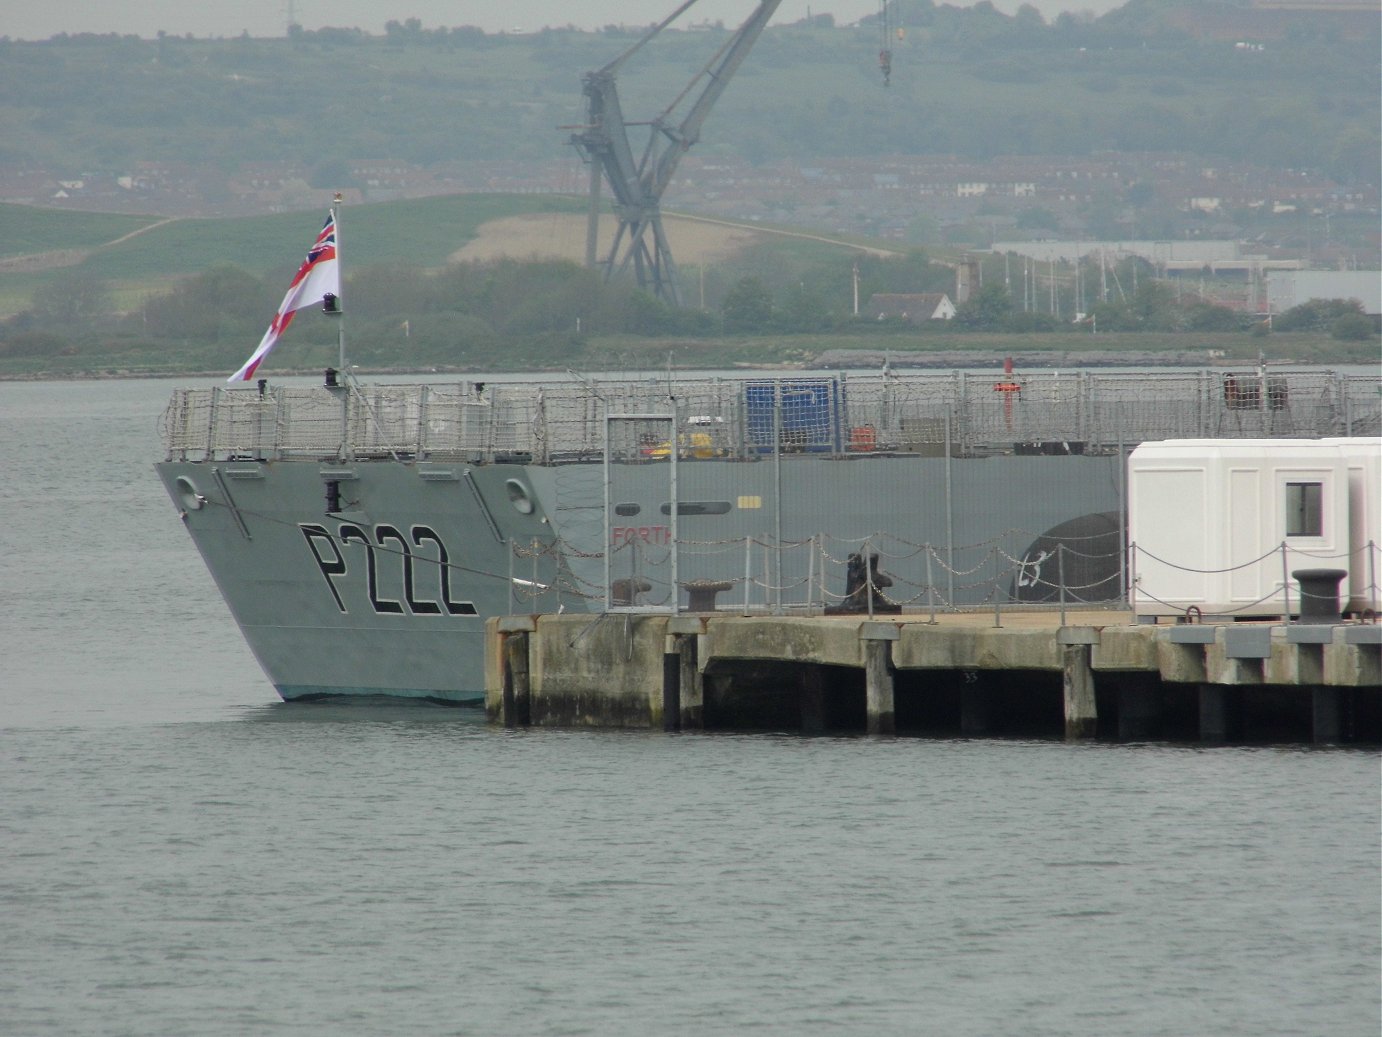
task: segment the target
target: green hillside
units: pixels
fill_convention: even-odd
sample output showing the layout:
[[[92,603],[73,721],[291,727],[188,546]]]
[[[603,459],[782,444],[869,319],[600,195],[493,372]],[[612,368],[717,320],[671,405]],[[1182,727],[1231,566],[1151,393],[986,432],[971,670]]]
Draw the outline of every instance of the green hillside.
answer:
[[[0,209],[0,238],[8,248],[0,256],[0,321],[10,320],[29,311],[45,309],[45,299],[99,290],[102,308],[125,313],[138,310],[148,298],[173,291],[179,281],[218,268],[237,267],[258,282],[253,293],[264,320],[302,258],[330,202],[325,192],[321,212],[206,220],[124,216],[2,205]],[[342,210],[341,221],[348,276],[380,263],[413,268],[437,268],[474,237],[477,227],[490,220],[524,213],[583,210],[584,202],[546,196],[460,195],[362,205]]]
[[[9,204],[0,204],[0,259],[60,249],[81,249],[99,246],[157,222],[158,217],[48,210]]]
[[[325,192],[321,214],[288,213],[273,216],[160,222],[159,218],[62,211],[8,205],[0,207],[0,236],[7,248],[0,256],[0,320],[27,309],[36,290],[77,277],[102,281],[116,294],[115,303],[120,308],[144,294],[169,288],[177,279],[229,263],[260,277],[286,277],[297,267],[328,204]],[[449,256],[473,238],[478,227],[489,220],[525,213],[583,211],[584,202],[548,196],[462,195],[362,205],[342,211],[342,245],[352,270],[387,262],[429,267],[443,266]],[[74,256],[61,257],[61,265],[12,262],[7,268],[2,260],[18,256],[35,257],[69,248],[89,253],[73,266]],[[125,235],[145,227],[152,228],[131,238]]]
[[[96,278],[148,282],[190,274],[226,263],[260,274],[299,264],[315,230],[312,216],[292,213],[269,216],[210,220],[183,219],[172,221],[132,239],[97,250],[82,266],[85,271]],[[494,195],[462,195],[362,205],[341,211],[341,244],[353,268],[398,260],[429,267],[443,264],[449,255],[466,244],[485,221],[516,214],[547,211],[581,211],[583,202],[545,197]],[[31,218],[37,231],[45,216],[74,217],[78,215],[34,210]],[[100,214],[88,214],[92,241],[102,224]],[[320,218],[324,219],[329,200],[325,193]]]
[[[1209,159],[1326,170],[1342,182],[1377,183],[1379,20],[1366,14],[1285,13],[1264,48],[1237,49],[1232,36],[1195,34],[1182,27],[1188,5],[1170,0],[1135,0],[1100,19],[1064,14],[1048,23],[1030,6],[1009,17],[987,3],[965,8],[910,0],[895,3],[892,85],[884,89],[878,70],[876,25],[836,26],[827,16],[767,30],[708,120],[698,155],[753,161],[890,154],[954,155],[977,160],[996,155],[1088,155],[1110,150],[1191,152]],[[208,181],[235,176],[244,163],[293,161],[312,171],[309,182],[325,185],[352,159],[397,160],[425,168],[462,159],[547,162],[561,156],[572,124],[582,121],[581,75],[613,59],[636,39],[635,31],[618,29],[487,35],[475,29],[397,25],[383,38],[348,29],[300,30],[283,39],[190,39],[73,35],[33,43],[0,39],[0,162],[34,168],[128,172],[137,162],[196,164]],[[723,28],[663,33],[619,71],[626,118],[655,119],[729,35]],[[1231,29],[1255,30],[1246,5],[1200,1]]]

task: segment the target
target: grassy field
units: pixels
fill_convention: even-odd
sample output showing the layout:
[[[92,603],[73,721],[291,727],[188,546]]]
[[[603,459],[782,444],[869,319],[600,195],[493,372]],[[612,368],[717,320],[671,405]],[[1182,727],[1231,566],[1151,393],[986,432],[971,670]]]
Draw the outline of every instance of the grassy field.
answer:
[[[0,259],[54,250],[95,248],[157,222],[159,217],[151,216],[63,211],[0,203]]]
[[[326,214],[326,203],[319,214],[300,213],[222,220],[179,220],[95,255],[86,266],[93,275],[103,278],[147,281],[196,272],[218,263],[230,263],[261,275],[279,268],[296,268]],[[366,205],[344,209],[340,215],[340,247],[353,268],[396,260],[436,267],[473,237],[478,226],[491,219],[538,211],[579,211],[580,202],[548,197],[497,195],[459,195]]]
[[[39,286],[79,274],[107,282],[119,300],[168,289],[178,278],[220,264],[233,264],[261,277],[296,268],[325,216],[329,202],[325,195],[321,211],[228,219],[177,219],[157,225],[161,218],[0,206],[0,258],[37,257],[60,250],[79,249],[90,253],[74,265],[32,267],[16,261],[0,266],[0,320],[25,310]],[[460,195],[363,205],[346,209],[340,215],[342,248],[353,268],[394,261],[438,267],[474,237],[480,224],[503,217],[544,212],[573,213],[583,210],[580,200],[548,196],[492,195]],[[125,240],[119,239],[146,226],[152,229]]]

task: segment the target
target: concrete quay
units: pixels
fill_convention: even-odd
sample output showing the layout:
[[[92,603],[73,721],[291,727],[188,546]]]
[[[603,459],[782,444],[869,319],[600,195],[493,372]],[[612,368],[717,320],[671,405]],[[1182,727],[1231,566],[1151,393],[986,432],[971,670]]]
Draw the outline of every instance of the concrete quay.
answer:
[[[577,614],[498,617],[486,629],[486,708],[491,719],[506,725],[618,727],[672,730],[798,730],[804,732],[1089,738],[1226,742],[1382,743],[1382,625],[1269,623],[1137,625],[1126,611],[1065,612],[1041,611],[886,616],[748,616],[725,614]]]

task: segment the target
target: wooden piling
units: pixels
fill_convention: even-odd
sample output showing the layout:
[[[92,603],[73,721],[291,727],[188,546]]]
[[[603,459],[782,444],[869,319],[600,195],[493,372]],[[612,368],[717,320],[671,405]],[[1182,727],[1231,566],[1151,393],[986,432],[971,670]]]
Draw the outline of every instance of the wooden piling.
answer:
[[[669,658],[664,661],[665,666],[675,660],[677,696],[675,706],[677,727],[668,730],[698,730],[704,728],[704,677],[699,666],[699,649],[704,633],[704,622],[698,616],[673,616],[668,620],[667,631],[669,638]],[[664,703],[664,726],[668,725],[668,709],[671,703]]]
[[[960,689],[960,733],[966,737],[978,737],[990,733],[990,716],[991,696],[989,690],[981,681],[976,674],[970,671],[975,677],[974,681],[965,683]]]
[[[1342,714],[1340,689],[1335,687],[1315,686],[1312,690],[1312,741],[1317,744],[1330,744],[1340,742],[1342,734]]]
[[[1064,645],[1062,655],[1065,738],[1069,740],[1092,738],[1097,735],[1097,712],[1093,671],[1091,665],[1091,646],[1086,643]]]
[[[821,666],[807,665],[802,668],[800,680],[800,705],[801,731],[805,734],[820,734],[826,730],[825,711],[825,677]]]
[[[680,710],[679,723],[682,730],[698,730],[704,727],[704,716],[703,703],[704,699],[703,678],[698,665],[698,650],[699,634],[682,635],[678,640],[680,676],[679,682],[680,696],[679,706]]]
[[[529,634],[525,631],[504,634],[504,672],[503,717],[505,727],[528,726],[531,722],[531,701],[529,671]]]
[[[868,641],[866,645],[866,663],[865,667],[866,685],[867,733],[874,735],[890,735],[895,733],[895,706],[893,677],[888,668],[888,656],[887,641]]]
[[[1232,691],[1230,687],[1211,684],[1199,684],[1198,689],[1199,721],[1199,739],[1206,744],[1221,744],[1227,742],[1236,732],[1237,727],[1234,706],[1231,699]]]
[[[680,638],[670,635],[666,639],[668,643],[663,655],[662,690],[662,727],[664,731],[680,731],[681,705],[680,685],[681,679],[681,657],[678,642]]]
[[[890,662],[890,645],[899,638],[898,628],[893,624],[868,622],[861,625],[859,636],[864,643],[864,661],[866,692],[866,731],[872,735],[893,735],[896,731],[894,682]]]

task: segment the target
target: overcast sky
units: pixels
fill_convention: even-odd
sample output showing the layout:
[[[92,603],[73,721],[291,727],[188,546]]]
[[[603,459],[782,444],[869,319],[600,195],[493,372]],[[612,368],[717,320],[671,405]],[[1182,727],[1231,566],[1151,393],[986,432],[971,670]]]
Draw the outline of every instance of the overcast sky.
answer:
[[[649,24],[667,15],[676,5],[675,0],[317,0],[29,0],[0,0],[0,36],[37,41],[62,32],[120,33],[151,37],[162,31],[173,35],[233,36],[245,31],[256,37],[284,36],[290,10],[294,19],[309,30],[324,26],[357,27],[372,34],[382,33],[385,21],[418,17],[426,27],[476,25],[488,31],[574,24],[585,29],[612,23]],[[846,23],[877,11],[878,0],[783,0],[776,20],[792,22],[809,14],[829,13]],[[692,21],[721,19],[735,25],[754,9],[753,0],[702,0],[683,17]],[[1122,5],[1120,0],[1030,0],[1049,20],[1065,9],[1100,14]],[[992,0],[998,9],[1012,14],[1023,0]],[[958,6],[969,6],[973,0],[950,0]]]

